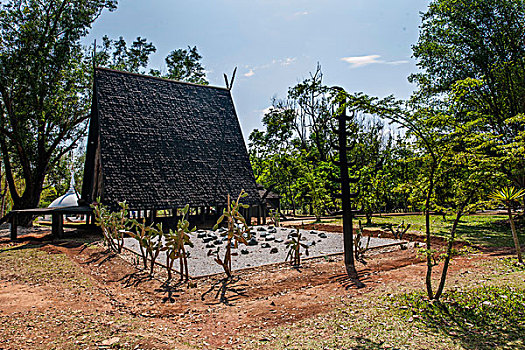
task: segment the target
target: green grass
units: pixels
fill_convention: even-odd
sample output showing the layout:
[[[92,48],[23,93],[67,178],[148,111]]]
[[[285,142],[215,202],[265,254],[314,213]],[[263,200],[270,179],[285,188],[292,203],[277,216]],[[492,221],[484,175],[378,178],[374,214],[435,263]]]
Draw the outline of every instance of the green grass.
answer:
[[[65,255],[60,253],[56,254],[49,253],[38,249],[40,245],[35,246],[28,244],[12,247],[8,249],[0,250],[0,264],[3,268],[0,271],[0,279],[5,280],[9,280],[24,283],[30,285],[38,285],[48,283],[58,283],[78,289],[89,289],[92,285],[91,280],[86,276],[80,273],[78,267]]]
[[[421,326],[452,339],[466,349],[525,349],[525,288],[516,288],[508,286],[484,286],[469,290],[455,290],[444,294],[439,303],[431,303],[419,293],[404,295],[402,302],[408,309],[401,309],[403,314],[414,319]]]
[[[512,247],[514,244],[512,238],[507,215],[469,215],[461,218],[458,227],[457,238],[468,242],[475,245],[494,247]],[[424,235],[425,227],[425,219],[423,215],[412,215],[394,216],[384,215],[380,217],[373,217],[372,221],[373,223],[372,227],[382,227],[389,222],[395,226],[403,222],[412,224],[409,231],[416,231]],[[454,216],[447,216],[445,221],[441,215],[431,215],[431,226],[432,234],[438,236],[445,236],[449,235]],[[525,243],[525,229],[522,227],[518,227],[518,235],[521,243]],[[341,219],[326,221],[330,223],[341,223]],[[364,224],[365,218],[359,218]]]
[[[359,299],[342,298],[336,310],[330,313],[296,323],[269,330],[251,339],[251,348],[277,349],[310,349],[314,350],[329,349],[474,349],[525,349],[525,269],[517,268],[506,259],[499,259],[479,264],[485,267],[484,271],[457,276],[451,279],[440,304],[429,303],[420,292],[411,292],[401,293],[398,286],[390,287],[395,289],[373,292]],[[473,280],[479,281],[475,286],[471,285]]]

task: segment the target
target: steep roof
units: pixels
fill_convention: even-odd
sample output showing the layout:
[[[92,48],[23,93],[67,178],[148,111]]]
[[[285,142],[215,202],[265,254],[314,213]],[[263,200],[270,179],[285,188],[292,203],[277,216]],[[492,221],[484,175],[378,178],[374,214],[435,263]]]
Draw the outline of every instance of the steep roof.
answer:
[[[102,201],[112,206],[125,199],[132,209],[158,209],[180,207],[188,204],[192,206],[209,205],[225,205],[227,193],[236,197],[243,188],[248,194],[245,203],[254,203],[260,199],[230,92],[226,89],[179,82],[147,76],[97,68],[95,74],[94,98],[88,143],[82,198],[89,202],[101,195]]]

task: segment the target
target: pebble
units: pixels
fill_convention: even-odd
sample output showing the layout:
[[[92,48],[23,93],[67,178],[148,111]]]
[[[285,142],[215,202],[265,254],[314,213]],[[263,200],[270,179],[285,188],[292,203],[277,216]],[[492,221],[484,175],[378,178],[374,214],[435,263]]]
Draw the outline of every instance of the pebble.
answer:
[[[270,233],[277,233],[277,230],[274,228],[270,229],[267,231]]]
[[[222,240],[218,239],[214,241],[213,244],[216,245],[221,245],[222,244]]]
[[[261,226],[262,227],[258,227],[257,230],[257,231],[262,232],[267,230],[265,228]]]
[[[245,255],[249,254],[249,251],[246,249],[241,249],[241,254]]]
[[[203,239],[203,243],[208,243],[214,240],[214,238],[210,237],[204,237]]]
[[[264,244],[261,244],[261,248],[270,248],[271,247],[270,244],[266,243],[262,243]]]
[[[273,254],[278,253],[278,248],[276,247],[274,247],[270,250],[270,254]]]
[[[284,240],[281,238],[276,238],[275,241],[277,243],[282,243]]]
[[[207,232],[198,232],[197,234],[197,238],[205,238],[207,234],[205,233]]]
[[[212,243],[209,243],[204,247],[209,248],[213,248],[216,246]]]
[[[257,239],[253,238],[252,238],[248,241],[248,245],[250,246],[254,246],[259,244],[258,243]]]
[[[320,238],[327,238],[327,235],[324,233],[319,233],[318,236]]]
[[[275,236],[273,235],[267,235],[265,238],[266,241],[270,241],[275,240]]]

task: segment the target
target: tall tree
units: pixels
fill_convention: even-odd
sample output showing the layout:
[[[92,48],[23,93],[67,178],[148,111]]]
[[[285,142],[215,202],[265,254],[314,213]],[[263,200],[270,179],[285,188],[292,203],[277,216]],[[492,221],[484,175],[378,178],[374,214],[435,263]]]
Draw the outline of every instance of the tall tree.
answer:
[[[516,184],[521,187],[525,187],[525,153],[522,147],[525,131],[525,0],[433,0],[422,18],[422,25],[418,42],[413,48],[414,55],[418,60],[418,65],[422,70],[409,78],[420,87],[419,94],[426,99],[432,98],[436,104],[441,104],[445,110],[451,107],[456,119],[477,136],[478,145],[475,151],[498,157],[502,171]]]
[[[104,36],[102,40],[102,50],[96,54],[96,64],[106,66],[113,69],[135,73],[144,73],[144,71],[147,67],[150,55],[157,51],[156,50],[155,46],[145,38],[137,37],[129,48],[123,37],[121,37],[117,40],[113,40],[106,36]]]
[[[205,77],[206,75],[205,70],[200,61],[203,57],[198,53],[196,45],[192,49],[189,45],[187,49],[178,49],[173,51],[167,56],[165,60],[167,68],[167,72],[164,77],[171,79],[205,85],[209,85]]]
[[[178,49],[171,51],[165,59],[167,72],[163,74],[161,69],[151,69],[146,73],[150,56],[156,52],[156,48],[152,42],[148,42],[146,38],[137,37],[129,47],[122,35],[117,40],[104,36],[102,40],[101,50],[96,54],[96,64],[102,66],[122,71],[126,71],[134,73],[146,74],[158,77],[204,85],[208,85],[205,69],[200,61],[202,57],[198,52],[197,47],[185,49]]]
[[[77,142],[84,134],[90,95],[89,63],[79,40],[86,35],[91,25],[105,9],[114,10],[117,4],[116,0],[78,0],[74,1],[60,0],[47,1],[29,0],[11,0],[0,7],[0,146],[7,180],[15,209],[29,208],[38,206],[45,176],[61,157],[75,147]],[[20,193],[15,184],[17,176],[23,180],[24,188]]]

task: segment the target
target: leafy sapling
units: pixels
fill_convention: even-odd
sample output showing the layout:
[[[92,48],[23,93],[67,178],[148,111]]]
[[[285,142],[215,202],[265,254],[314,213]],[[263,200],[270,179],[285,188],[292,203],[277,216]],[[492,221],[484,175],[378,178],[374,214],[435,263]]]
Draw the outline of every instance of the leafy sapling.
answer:
[[[403,219],[402,223],[395,227],[395,229],[394,230],[393,224],[389,223],[384,226],[384,229],[392,233],[394,239],[398,239],[401,240],[406,232],[408,231],[411,226],[411,224],[406,224],[406,226]]]
[[[131,221],[128,216],[128,205],[124,202],[119,202],[120,210],[118,211],[112,212],[100,202],[100,198],[98,198],[96,202],[91,205],[94,211],[96,225],[100,227],[104,238],[104,241],[107,245],[109,249],[121,253],[124,243],[124,237],[129,230],[127,229]]]
[[[354,237],[355,255],[355,259],[360,262],[364,264],[365,264],[364,255],[367,250],[368,252],[371,236],[367,237],[366,243],[364,243],[363,234],[365,232],[360,219],[358,228]]]
[[[189,279],[188,265],[187,260],[188,254],[185,249],[185,245],[193,246],[191,239],[190,234],[196,230],[197,227],[189,228],[190,225],[187,216],[189,209],[189,205],[186,205],[182,211],[183,215],[182,217],[178,222],[176,231],[171,230],[164,236],[165,240],[165,245],[161,250],[166,252],[166,265],[169,282],[172,278],[172,269],[175,261],[179,259],[179,265],[180,279],[188,281]]]
[[[250,206],[240,203],[241,198],[247,197],[247,194],[243,189],[236,200],[232,201],[229,194],[227,198],[228,204],[223,213],[212,230],[217,230],[220,224],[225,220],[227,224],[225,254],[221,259],[220,254],[220,250],[219,246],[216,250],[211,250],[208,252],[208,256],[215,255],[215,262],[222,266],[226,274],[228,279],[232,279],[232,255],[238,255],[230,250],[233,248],[237,249],[240,243],[247,245],[247,242],[250,238],[250,230],[244,218],[238,209],[243,208],[247,208]]]
[[[309,255],[308,246],[307,244],[301,243],[301,234],[298,228],[297,231],[297,237],[291,237],[291,239],[285,242],[285,243],[288,248],[288,252],[285,261],[290,261],[291,266],[297,267],[301,265],[301,254],[302,256],[301,248],[305,248],[305,255],[307,256]]]

